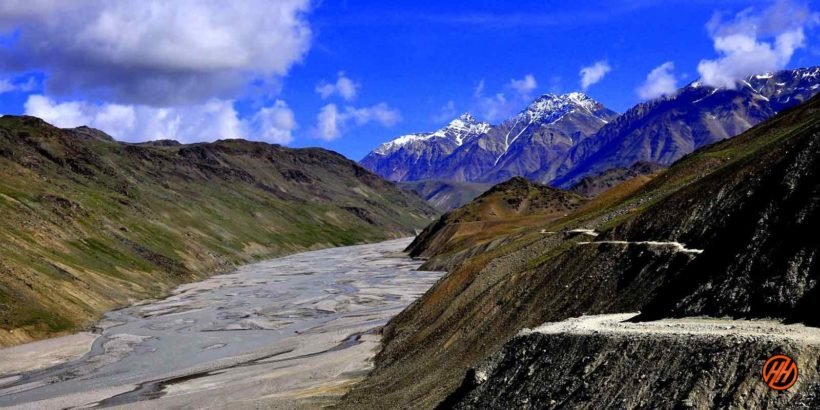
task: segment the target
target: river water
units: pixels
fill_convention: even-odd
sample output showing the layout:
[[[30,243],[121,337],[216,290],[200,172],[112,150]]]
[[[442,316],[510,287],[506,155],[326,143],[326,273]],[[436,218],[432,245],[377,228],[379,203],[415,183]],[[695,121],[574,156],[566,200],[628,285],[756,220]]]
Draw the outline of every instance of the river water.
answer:
[[[378,345],[377,329],[431,287],[442,273],[417,271],[420,262],[399,253],[411,239],[401,239],[382,243],[305,252],[242,267],[235,272],[179,287],[167,299],[146,301],[106,314],[94,335],[87,335],[85,355],[71,359],[52,357],[53,351],[72,347],[82,335],[29,344],[0,351],[0,402],[0,406],[39,408],[78,408],[123,406],[137,408],[185,407],[190,408],[312,408],[331,402],[367,373]]]

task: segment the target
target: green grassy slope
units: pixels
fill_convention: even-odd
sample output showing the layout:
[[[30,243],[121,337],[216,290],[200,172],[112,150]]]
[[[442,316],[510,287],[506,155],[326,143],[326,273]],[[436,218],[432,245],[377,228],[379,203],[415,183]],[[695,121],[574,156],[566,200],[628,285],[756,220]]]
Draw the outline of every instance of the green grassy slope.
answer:
[[[426,224],[435,213],[426,203],[335,153],[319,149],[290,149],[273,145],[236,140],[190,145],[167,143],[133,145],[116,142],[101,132],[85,128],[66,130],[55,128],[34,117],[0,117],[0,284],[0,346],[18,343],[52,334],[76,330],[92,322],[102,311],[143,298],[159,295],[176,285],[230,269],[238,264],[305,249],[352,244],[409,235]]]

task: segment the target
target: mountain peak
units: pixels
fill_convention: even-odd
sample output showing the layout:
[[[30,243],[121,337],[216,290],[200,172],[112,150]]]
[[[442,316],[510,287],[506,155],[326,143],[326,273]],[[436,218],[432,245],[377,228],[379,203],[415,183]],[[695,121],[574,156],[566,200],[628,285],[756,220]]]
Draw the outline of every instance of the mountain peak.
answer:
[[[427,133],[417,133],[405,135],[383,144],[374,151],[378,155],[387,155],[398,150],[402,147],[418,141],[424,141],[436,138],[446,139],[459,146],[463,143],[466,138],[483,134],[489,131],[491,127],[489,123],[478,121],[469,113],[465,113],[453,120],[446,126],[436,131]]]
[[[442,133],[448,131],[452,131],[458,133],[483,133],[488,131],[490,127],[490,124],[476,120],[470,113],[465,113],[453,120],[444,128],[434,133]]]
[[[460,120],[464,122],[472,123],[479,122],[468,112],[466,112],[462,114],[455,120]]]
[[[544,94],[537,98],[524,110],[519,114],[519,118],[525,117],[528,121],[533,122],[551,123],[559,120],[565,115],[578,110],[586,111],[590,114],[597,117],[596,112],[604,108],[603,105],[585,94],[578,92],[572,92],[565,94]]]

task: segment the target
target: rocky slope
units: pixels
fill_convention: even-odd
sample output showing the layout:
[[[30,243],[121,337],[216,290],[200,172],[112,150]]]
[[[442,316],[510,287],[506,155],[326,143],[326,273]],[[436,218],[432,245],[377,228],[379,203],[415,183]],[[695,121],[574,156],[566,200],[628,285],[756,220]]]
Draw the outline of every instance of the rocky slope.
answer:
[[[469,374],[458,391],[449,396],[442,408],[473,409],[506,409],[511,407],[538,409],[564,408],[597,409],[602,407],[671,409],[684,408],[815,408],[820,405],[820,397],[817,383],[820,358],[820,329],[767,321],[745,321],[721,319],[678,319],[641,323],[626,323],[634,314],[617,314],[585,317],[541,326],[532,330],[526,329]],[[761,369],[770,355],[786,353],[797,360],[799,375],[793,394],[780,394],[761,382]]]
[[[428,203],[441,212],[446,212],[462,206],[468,203],[492,187],[492,184],[431,180],[417,181],[400,182],[396,184],[401,188],[412,192],[428,201]]]
[[[611,168],[599,174],[585,177],[569,190],[585,197],[594,197],[628,180],[641,177],[650,179],[665,168],[658,164],[646,162],[638,162],[627,168]]]
[[[482,237],[497,235],[501,231],[519,226],[531,225],[535,219],[540,222],[565,216],[584,203],[584,199],[577,195],[542,185],[532,183],[521,177],[515,177],[488,190],[470,203],[444,215],[440,219],[423,230],[415,239],[407,249],[412,257],[428,257],[444,252],[448,249],[466,247],[462,242],[474,243]]]
[[[475,242],[463,242],[455,248],[430,247],[432,260],[454,259],[449,274],[384,329],[384,345],[373,373],[345,398],[350,407],[387,403],[432,409],[456,392],[467,374],[481,369],[480,363],[505,348],[507,342],[524,329],[583,315],[643,312],[635,320],[698,316],[732,316],[738,319],[772,318],[817,325],[818,239],[811,231],[820,215],[820,98],[815,98],[737,136],[701,149],[685,157],[643,185],[629,181],[594,198],[565,217],[539,224],[524,225]],[[578,343],[571,336],[550,338],[554,351],[524,350],[505,370],[523,369],[527,360],[561,360],[563,364],[584,362],[583,350],[593,359],[611,354],[620,342],[604,336]],[[707,354],[708,343],[681,346],[652,339],[639,351],[652,356],[669,351],[677,354]],[[683,391],[704,383],[698,377],[667,380],[663,363],[656,360],[653,367],[644,367],[648,377]],[[515,389],[514,378],[497,377],[495,386],[463,390],[500,404],[504,392]],[[639,383],[620,389],[616,396],[637,404],[647,395]],[[763,341],[750,347],[754,360],[739,365],[754,366],[772,346]],[[813,396],[820,380],[809,378],[793,394]],[[730,372],[723,383],[739,385],[748,380],[743,372]],[[738,390],[723,386],[719,393],[734,399]],[[811,364],[812,353],[797,346],[795,352],[807,351],[809,375],[816,373]],[[605,384],[589,386],[588,393],[597,389],[611,399]],[[555,401],[567,392],[544,389]],[[572,368],[556,377],[573,377],[579,373]],[[617,372],[617,362],[601,374]],[[525,392],[515,399],[536,400]],[[704,400],[712,400],[708,393],[699,393]],[[496,393],[482,397],[484,388]],[[470,394],[460,396],[469,404]]]
[[[72,331],[90,323],[103,311],[140,299],[159,295],[179,283],[195,280],[258,259],[311,248],[358,243],[408,235],[428,223],[435,211],[419,198],[405,192],[336,153],[320,149],[290,149],[274,145],[237,140],[188,145],[168,141],[134,145],[117,142],[102,132],[88,128],[58,129],[34,117],[0,117],[0,244],[0,345],[14,344],[56,333]]]
[[[515,116],[495,126],[476,121],[471,115],[465,114],[453,121],[446,127],[436,132],[403,136],[382,145],[365,157],[360,163],[365,167],[388,179],[400,181],[413,181],[429,179],[499,183],[515,176],[543,175],[544,164],[558,164],[568,149],[597,131],[602,126],[615,117],[615,113],[582,93],[571,93],[562,95],[547,94],[540,97]]]

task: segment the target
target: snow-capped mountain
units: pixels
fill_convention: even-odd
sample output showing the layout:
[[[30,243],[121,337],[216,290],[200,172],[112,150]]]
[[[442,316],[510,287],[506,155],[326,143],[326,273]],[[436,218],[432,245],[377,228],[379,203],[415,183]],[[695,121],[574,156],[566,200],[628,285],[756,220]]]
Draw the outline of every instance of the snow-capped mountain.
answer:
[[[410,181],[432,179],[463,181],[497,182],[508,179],[508,175],[524,175],[538,169],[543,161],[548,161],[564,152],[577,142],[592,134],[617,115],[596,101],[581,93],[572,93],[561,95],[546,94],[540,97],[514,117],[494,126],[477,120],[467,113],[436,132],[405,135],[383,144],[364,158],[361,164],[386,178],[399,181]]]
[[[458,146],[462,145],[464,141],[472,137],[486,133],[492,127],[489,123],[477,121],[471,114],[465,113],[452,121],[445,127],[434,132],[428,133],[420,133],[404,135],[381,145],[374,152],[381,155],[389,155],[408,146],[413,146],[437,139],[443,139],[453,143]]]
[[[504,122],[497,127],[499,134],[503,133],[504,148],[495,160],[492,168],[480,180],[489,182],[500,182],[515,176],[524,176],[530,178],[537,174],[542,177],[553,168],[557,168],[558,161],[570,148],[596,132],[610,121],[617,117],[617,113],[608,109],[598,102],[582,93],[571,93],[562,95],[547,94],[538,98],[525,109],[513,118]]]
[[[542,95],[513,117],[493,126],[464,115],[440,131],[405,136],[384,144],[368,155],[360,164],[387,178],[400,181],[441,180],[497,183],[515,176],[523,176],[536,182],[568,187],[589,175],[596,175],[612,168],[628,168],[639,161],[668,165],[698,148],[739,134],[783,110],[807,100],[820,91],[820,66],[751,76],[732,89],[709,87],[696,80],[673,95],[639,104],[620,116],[584,94]]]
[[[388,179],[398,181],[411,181],[431,178],[425,176],[435,172],[435,165],[440,163],[462,145],[470,142],[482,135],[486,134],[492,127],[489,123],[478,121],[467,112],[452,121],[445,127],[436,131],[428,133],[420,133],[405,135],[383,144],[369,154],[360,162],[362,166],[370,169]]]
[[[536,181],[550,182],[557,186],[568,187],[588,175],[595,175],[611,168],[628,167],[640,161],[669,165],[683,156],[701,147],[739,134],[782,111],[809,99],[820,90],[820,66],[752,76],[737,83],[735,89],[713,88],[696,81],[682,88],[672,96],[639,104],[626,112],[616,120],[605,126],[593,136],[573,147],[555,172],[535,177]]]

